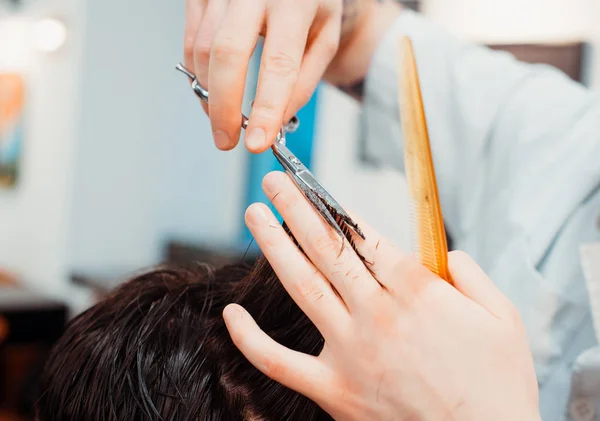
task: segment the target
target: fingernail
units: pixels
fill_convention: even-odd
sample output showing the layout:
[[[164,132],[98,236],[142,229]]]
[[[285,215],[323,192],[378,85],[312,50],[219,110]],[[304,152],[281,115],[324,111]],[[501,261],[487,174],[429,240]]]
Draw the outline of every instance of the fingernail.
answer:
[[[216,130],[213,134],[215,144],[218,149],[225,149],[229,146],[231,142],[229,136],[224,131],[220,130]]]
[[[243,312],[238,306],[234,305],[230,305],[226,306],[223,312],[223,316],[225,319],[230,321],[243,317]]]
[[[262,206],[258,205],[253,205],[248,208],[246,215],[247,223],[254,225],[263,224],[268,221],[268,217]]]
[[[254,150],[258,149],[264,146],[266,142],[266,134],[263,128],[254,128],[248,135],[246,140],[246,144],[249,149]]]
[[[272,171],[274,172],[269,173],[264,177],[263,182],[263,189],[270,197],[271,200],[272,196],[280,191],[280,187],[282,183],[284,175],[282,172],[276,171]]]

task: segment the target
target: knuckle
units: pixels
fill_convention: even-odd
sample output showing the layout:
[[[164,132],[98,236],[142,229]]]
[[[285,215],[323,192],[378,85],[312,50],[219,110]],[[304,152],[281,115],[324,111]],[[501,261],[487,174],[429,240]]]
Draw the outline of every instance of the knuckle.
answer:
[[[335,38],[333,38],[324,42],[324,55],[330,58],[335,56],[338,50],[339,46],[339,39]]]
[[[334,252],[339,253],[341,249],[342,245],[340,241],[334,234],[319,228],[319,232],[313,234],[308,238],[309,242],[313,247],[316,252],[320,254],[330,254]]]
[[[271,378],[275,379],[282,378],[285,373],[286,369],[282,362],[277,359],[273,357],[267,357],[264,362],[264,374]]]
[[[206,63],[209,61],[210,57],[210,45],[205,43],[196,43],[194,47],[193,48],[193,55],[202,62]]]
[[[387,275],[392,276],[397,280],[396,284],[402,284],[402,293],[397,296],[406,304],[411,305],[416,303],[429,283],[428,280],[433,279],[434,275],[418,262],[409,256],[399,256],[391,267],[392,269]]]
[[[272,197],[271,201],[279,211],[279,212],[285,214],[289,212],[287,211],[297,205],[297,198],[293,195],[289,194],[282,188],[276,193]]]
[[[189,34],[184,37],[184,53],[185,57],[191,57],[194,55],[195,43],[195,37]]]
[[[403,278],[410,278],[414,271],[418,270],[418,263],[414,259],[407,255],[397,255],[392,265],[392,272],[395,276]]]
[[[320,299],[323,295],[323,292],[320,288],[315,281],[314,276],[303,280],[298,283],[296,287],[298,292],[300,296],[307,299],[316,300]]]
[[[210,53],[211,58],[220,63],[228,64],[233,63],[237,63],[244,55],[244,53],[240,47],[234,42],[229,38],[222,37],[215,40],[212,46],[212,49]]]
[[[263,98],[259,98],[254,102],[251,118],[251,122],[256,123],[258,119],[262,124],[269,122],[269,121],[282,120],[281,116],[284,112],[283,107],[274,101],[269,99]],[[277,121],[277,125],[281,122]]]
[[[295,79],[298,77],[299,69],[299,63],[289,54],[279,51],[281,52],[271,53],[265,57],[262,62],[263,69],[266,73],[284,78]]]

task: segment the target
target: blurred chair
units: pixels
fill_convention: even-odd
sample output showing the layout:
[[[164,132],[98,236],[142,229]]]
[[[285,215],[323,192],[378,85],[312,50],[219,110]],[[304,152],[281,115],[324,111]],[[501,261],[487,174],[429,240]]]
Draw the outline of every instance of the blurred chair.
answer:
[[[217,249],[197,243],[192,243],[175,239],[169,239],[166,243],[163,250],[162,264],[178,266],[188,266],[201,263],[210,265],[216,268],[234,264],[243,263],[249,265],[253,265],[259,256],[249,250],[241,250],[234,248],[225,248]],[[102,299],[123,281],[133,275],[131,274],[114,271],[106,274],[76,272],[71,274],[71,281],[75,284],[89,289],[94,294],[94,298],[96,302]]]
[[[0,316],[0,345],[2,344],[8,335],[9,329],[8,323],[5,318]]]
[[[217,268],[242,262],[250,265],[254,264],[258,256],[252,252],[248,252],[244,253],[244,250],[234,249],[212,249],[209,247],[177,240],[173,239],[167,243],[164,253],[165,263],[184,266],[196,263],[205,263]]]
[[[0,286],[0,408],[9,410],[13,413],[31,418],[33,405],[37,397],[37,380],[42,370],[51,347],[62,334],[66,325],[68,314],[68,307],[64,304],[15,286],[14,277],[9,277],[9,282],[5,276]]]

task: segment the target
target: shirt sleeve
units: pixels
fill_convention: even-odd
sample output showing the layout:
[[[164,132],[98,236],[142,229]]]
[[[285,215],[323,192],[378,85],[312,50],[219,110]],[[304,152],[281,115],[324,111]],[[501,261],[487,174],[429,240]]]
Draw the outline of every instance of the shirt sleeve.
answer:
[[[600,346],[596,346],[581,354],[577,359],[573,365],[573,374],[569,399],[569,404],[565,416],[566,421],[596,421],[600,420]]]
[[[447,228],[457,247],[468,251],[486,270],[505,245],[517,234],[525,238],[534,263],[539,262],[569,215],[594,189],[600,179],[600,98],[551,66],[524,64],[506,53],[467,43],[451,36],[414,12],[403,11],[376,51],[365,85],[363,116],[364,151],[369,160],[402,170],[404,165],[398,98],[398,74],[399,38],[402,33],[412,39],[417,62],[439,190]]]

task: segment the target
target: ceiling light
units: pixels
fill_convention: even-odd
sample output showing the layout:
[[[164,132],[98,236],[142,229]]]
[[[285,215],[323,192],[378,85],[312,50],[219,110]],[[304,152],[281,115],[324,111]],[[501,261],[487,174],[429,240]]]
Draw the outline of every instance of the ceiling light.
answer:
[[[60,49],[65,43],[67,36],[67,28],[64,22],[57,19],[47,18],[37,22],[34,26],[33,31],[33,41],[36,48],[41,51],[46,52],[54,52]]]

